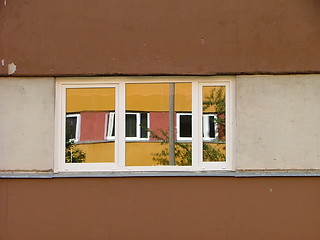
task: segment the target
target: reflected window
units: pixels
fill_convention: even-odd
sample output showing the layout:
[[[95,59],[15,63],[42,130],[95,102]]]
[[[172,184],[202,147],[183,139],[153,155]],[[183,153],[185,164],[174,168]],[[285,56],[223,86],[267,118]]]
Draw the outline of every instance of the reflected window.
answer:
[[[126,140],[141,141],[150,139],[149,138],[149,113],[145,112],[133,113],[129,112],[131,113],[126,113],[126,118],[125,116],[126,124]],[[114,140],[115,138],[115,112],[111,112],[106,115],[108,119],[107,134],[106,139],[109,140]]]
[[[66,142],[77,142],[79,141],[79,137],[80,119],[80,114],[68,114],[66,117]]]
[[[206,141],[212,141],[217,139],[218,138],[217,123],[217,114],[204,114],[203,117],[203,140]]]
[[[177,113],[177,140],[192,140],[192,114],[190,113]]]
[[[190,141],[192,140],[192,114],[190,113],[177,113],[177,140],[181,141],[185,140]],[[204,114],[202,119],[203,123],[203,139],[206,141],[213,141],[217,140],[218,136],[217,114]]]

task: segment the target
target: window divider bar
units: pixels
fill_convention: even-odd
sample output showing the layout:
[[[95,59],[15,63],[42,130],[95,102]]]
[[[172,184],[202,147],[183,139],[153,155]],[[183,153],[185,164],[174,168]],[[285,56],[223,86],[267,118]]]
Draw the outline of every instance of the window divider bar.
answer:
[[[125,118],[126,104],[126,100],[125,83],[123,82],[119,82],[118,88],[116,92],[116,107],[115,111],[116,115],[115,114],[116,120],[115,145],[116,151],[115,158],[116,156],[115,161],[118,162],[118,166],[120,167],[124,167],[125,165],[125,145],[126,141],[125,136]]]
[[[201,130],[200,128],[201,124],[200,119],[201,121],[201,117],[199,117],[199,95],[198,97],[199,89],[199,83],[197,82],[192,82],[192,166],[197,170],[200,166],[200,161],[199,154],[201,154],[199,143],[200,138],[199,137],[200,132],[201,134]]]

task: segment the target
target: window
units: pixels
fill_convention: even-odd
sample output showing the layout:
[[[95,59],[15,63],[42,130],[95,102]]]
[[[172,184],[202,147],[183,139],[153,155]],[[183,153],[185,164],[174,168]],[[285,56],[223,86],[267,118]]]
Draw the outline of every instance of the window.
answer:
[[[191,141],[192,139],[192,114],[190,113],[177,113],[177,140],[184,141],[182,140],[187,140]],[[203,114],[202,124],[203,128],[202,127],[203,133],[203,139],[206,141],[216,141],[218,137],[218,131],[217,114]]]
[[[177,113],[177,140],[184,141],[182,140],[187,140],[191,141],[192,139],[192,113]]]
[[[208,141],[216,140],[218,137],[218,130],[217,125],[218,127],[217,120],[217,114],[203,114],[203,125],[202,123],[203,129],[203,140]]]
[[[55,171],[184,171],[231,170],[234,150],[233,143],[234,136],[232,127],[234,122],[233,107],[233,80],[229,78],[195,77],[176,78],[170,77],[145,77],[140,79],[134,78],[94,78],[82,80],[64,79],[58,79],[57,86],[56,120],[58,133],[56,139]]]
[[[79,136],[80,134],[80,128],[79,130],[80,122],[80,114],[70,114],[66,115],[66,135],[65,133],[66,138],[66,142],[78,142],[80,138]]]
[[[126,113],[126,140],[135,140],[139,141],[148,140],[150,135],[148,130],[149,126],[149,113],[145,112],[140,112],[142,113]],[[116,113],[112,112],[108,114],[107,114],[106,118],[108,118],[107,134],[106,139],[110,140],[114,140],[115,138],[115,114]]]

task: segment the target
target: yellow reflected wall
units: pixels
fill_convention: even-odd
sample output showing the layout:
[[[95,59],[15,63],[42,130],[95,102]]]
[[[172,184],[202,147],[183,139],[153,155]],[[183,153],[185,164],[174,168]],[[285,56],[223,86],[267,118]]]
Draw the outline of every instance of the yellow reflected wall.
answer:
[[[86,154],[86,159],[85,163],[94,162],[114,162],[114,149],[115,147],[114,142],[104,142],[102,143],[95,143],[83,144],[79,144],[75,145],[80,149],[83,150]]]
[[[162,151],[166,146],[156,142],[126,142],[126,154],[130,154],[130,158],[126,160],[126,166],[153,166],[157,164],[153,159],[152,153],[158,153]],[[109,142],[107,143],[100,143],[80,144],[76,144],[77,147],[85,152],[87,157],[85,163],[95,162],[114,162],[114,155],[112,150],[114,149],[114,142]],[[221,153],[226,154],[226,144],[208,143],[212,147],[221,151]]]
[[[127,92],[127,99],[128,97],[127,106],[127,111],[165,111],[169,108],[168,104],[169,84],[163,83],[155,83],[151,84],[126,84]],[[78,88],[76,89],[67,89],[67,112],[96,111],[114,111],[115,101],[115,88]],[[180,112],[187,111],[191,112],[192,100],[191,91],[192,85],[191,83],[175,83],[175,111]],[[212,88],[218,89],[224,87],[204,87],[203,96],[207,96],[210,92]],[[213,108],[205,110],[209,112],[214,112]],[[141,91],[141,86],[143,86],[143,94]],[[143,98],[143,102],[139,99]]]
[[[169,92],[169,83],[155,83],[151,84],[126,84],[127,92],[131,93],[127,95],[127,111],[165,111],[169,108],[168,104]],[[98,111],[114,111],[115,101],[115,88],[78,88],[76,89],[67,89],[67,112]],[[191,104],[192,100],[191,93],[191,83],[175,83],[175,111],[191,111]],[[140,92],[142,88],[144,92]],[[140,100],[143,99],[143,102]]]
[[[67,89],[67,95],[66,103],[67,101],[66,109],[67,113],[72,112],[95,111],[115,111],[115,88],[78,88],[76,89]]]
[[[126,107],[127,111],[168,111],[169,107],[169,83],[151,83],[146,84],[126,84]],[[192,89],[191,91],[192,85],[191,83],[175,83],[175,111],[191,111],[192,95],[191,97]],[[143,89],[143,92],[140,90]]]
[[[165,148],[165,146],[160,144],[161,143],[153,142],[126,142],[126,152],[127,156],[131,156],[126,158],[126,166],[153,166],[158,164],[153,159],[152,153],[158,153]]]

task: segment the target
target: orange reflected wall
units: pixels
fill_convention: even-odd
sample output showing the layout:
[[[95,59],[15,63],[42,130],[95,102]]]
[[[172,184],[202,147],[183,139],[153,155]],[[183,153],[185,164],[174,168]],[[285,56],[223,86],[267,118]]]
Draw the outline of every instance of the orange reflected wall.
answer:
[[[105,116],[106,116],[105,112],[81,112],[81,124],[80,137],[80,141],[100,141],[104,140],[105,124]]]

